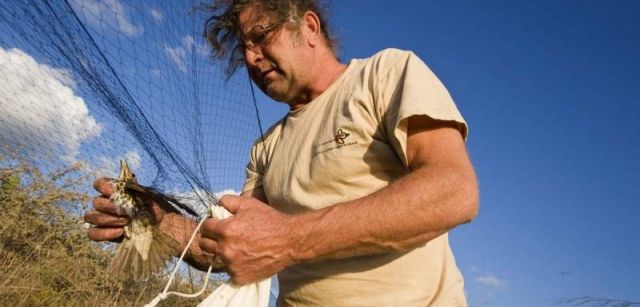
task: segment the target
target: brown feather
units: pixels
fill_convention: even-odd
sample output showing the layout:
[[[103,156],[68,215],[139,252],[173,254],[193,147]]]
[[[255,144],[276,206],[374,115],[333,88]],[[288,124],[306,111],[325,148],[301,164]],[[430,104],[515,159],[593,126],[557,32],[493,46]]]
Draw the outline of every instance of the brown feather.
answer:
[[[161,198],[157,195],[163,195],[137,184],[135,177],[125,161],[121,161],[121,169],[119,179],[113,181],[115,191],[110,198],[115,204],[125,210],[132,220],[125,228],[125,236],[118,249],[116,256],[112,261],[107,271],[118,278],[139,280],[148,278],[166,267],[166,263],[179,253],[179,246],[178,242],[158,229],[153,215],[144,203],[140,194],[144,194]]]

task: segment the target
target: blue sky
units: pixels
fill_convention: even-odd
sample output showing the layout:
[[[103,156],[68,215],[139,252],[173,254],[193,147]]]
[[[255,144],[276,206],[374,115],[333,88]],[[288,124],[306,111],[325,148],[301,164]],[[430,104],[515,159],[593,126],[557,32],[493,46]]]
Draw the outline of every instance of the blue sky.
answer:
[[[364,58],[388,47],[412,50],[427,63],[446,85],[470,126],[468,148],[478,175],[481,193],[481,211],[476,221],[453,230],[450,238],[459,266],[465,277],[470,306],[548,306],[567,298],[590,295],[640,301],[640,232],[637,221],[640,216],[640,130],[635,123],[640,117],[640,1],[629,0],[607,1],[562,1],[453,0],[419,1],[345,0],[332,2],[331,20],[341,43],[341,59]],[[184,11],[175,12],[165,2],[130,3],[108,0],[97,6],[93,0],[74,0],[99,19],[86,20],[115,67],[120,69],[131,92],[163,135],[168,135],[180,154],[189,155],[190,121],[183,116],[184,101],[195,98],[208,103],[202,107],[202,119],[206,124],[204,135],[217,137],[205,141],[206,152],[217,157],[207,166],[212,173],[223,173],[209,182],[214,189],[239,188],[248,144],[257,137],[255,123],[249,121],[252,110],[246,77],[238,76],[228,83],[229,90],[208,86],[221,77],[202,67],[203,57],[188,57],[188,49],[199,55],[200,20],[186,25]],[[110,124],[113,120],[81,91],[90,113],[104,127],[101,137],[114,139],[126,133]],[[285,106],[257,95],[263,125],[268,126],[286,113]],[[0,44],[5,50],[19,46],[40,63],[47,61],[33,49],[30,39],[3,35]],[[82,157],[94,157],[97,152],[124,155],[116,146],[107,146],[98,139],[83,145]],[[234,110],[249,116],[220,117],[220,113]],[[143,169],[148,158],[140,151]],[[114,14],[102,12],[107,5]],[[0,94],[12,93],[3,88]],[[199,69],[190,70],[195,62]]]
[[[412,50],[424,60],[446,85],[470,126],[468,148],[479,178],[481,194],[481,212],[474,222],[454,230],[451,235],[453,249],[466,280],[469,302],[473,306],[537,306],[550,305],[564,298],[592,295],[640,301],[640,229],[637,222],[640,214],[640,129],[635,122],[640,118],[640,1],[517,1],[499,0],[477,1],[446,0],[428,1],[375,1],[333,1],[333,21],[342,43],[342,59],[366,57],[384,48],[391,47]]]
[[[351,1],[333,2],[332,21],[341,42],[341,59],[363,58],[389,47],[412,50],[426,62],[447,87],[470,126],[468,148],[479,178],[481,197],[480,214],[475,221],[452,231],[451,242],[460,267],[465,276],[470,306],[546,306],[568,298],[590,295],[640,301],[640,226],[640,129],[636,123],[640,116],[640,1],[517,1],[499,0],[477,1],[446,0],[428,1]],[[265,101],[260,104],[263,116],[271,123],[287,109],[273,102]]]

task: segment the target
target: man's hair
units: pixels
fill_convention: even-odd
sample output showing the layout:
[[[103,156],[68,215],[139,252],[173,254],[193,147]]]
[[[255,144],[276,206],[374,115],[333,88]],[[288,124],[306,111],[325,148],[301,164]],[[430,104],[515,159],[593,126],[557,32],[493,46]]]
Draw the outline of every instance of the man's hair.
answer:
[[[238,33],[239,27],[239,14],[246,8],[254,5],[273,20],[280,21],[280,26],[290,21],[292,22],[292,30],[296,29],[304,13],[308,11],[314,12],[320,20],[322,33],[328,46],[335,54],[337,42],[334,37],[329,34],[326,18],[325,5],[318,0],[214,0],[213,4],[206,7],[212,14],[206,21],[204,34],[213,50],[213,55],[222,60],[228,57],[228,63],[225,72],[229,78],[241,66],[245,64],[245,56]]]

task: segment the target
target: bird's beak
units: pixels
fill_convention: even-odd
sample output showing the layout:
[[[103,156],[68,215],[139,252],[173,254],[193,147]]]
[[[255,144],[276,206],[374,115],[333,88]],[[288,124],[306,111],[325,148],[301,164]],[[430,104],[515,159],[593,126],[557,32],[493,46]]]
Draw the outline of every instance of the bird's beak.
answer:
[[[124,181],[129,180],[133,178],[133,176],[128,166],[127,162],[124,159],[120,161],[120,166],[121,166],[119,178],[120,181]]]

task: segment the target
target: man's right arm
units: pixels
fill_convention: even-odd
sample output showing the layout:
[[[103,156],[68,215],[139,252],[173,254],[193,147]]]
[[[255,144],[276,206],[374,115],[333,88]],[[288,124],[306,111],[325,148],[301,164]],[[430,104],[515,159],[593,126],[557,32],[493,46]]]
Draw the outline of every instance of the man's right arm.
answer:
[[[197,222],[193,220],[176,213],[167,213],[164,217],[162,222],[158,224],[159,229],[173,238],[179,243],[180,254],[186,247],[197,226]],[[205,253],[200,249],[199,244],[202,234],[198,231],[194,240],[185,256],[184,261],[197,269],[205,271],[208,269],[209,265],[213,265],[213,271],[218,272],[224,270],[224,265],[220,259],[211,254]],[[175,255],[178,257],[181,255]]]

